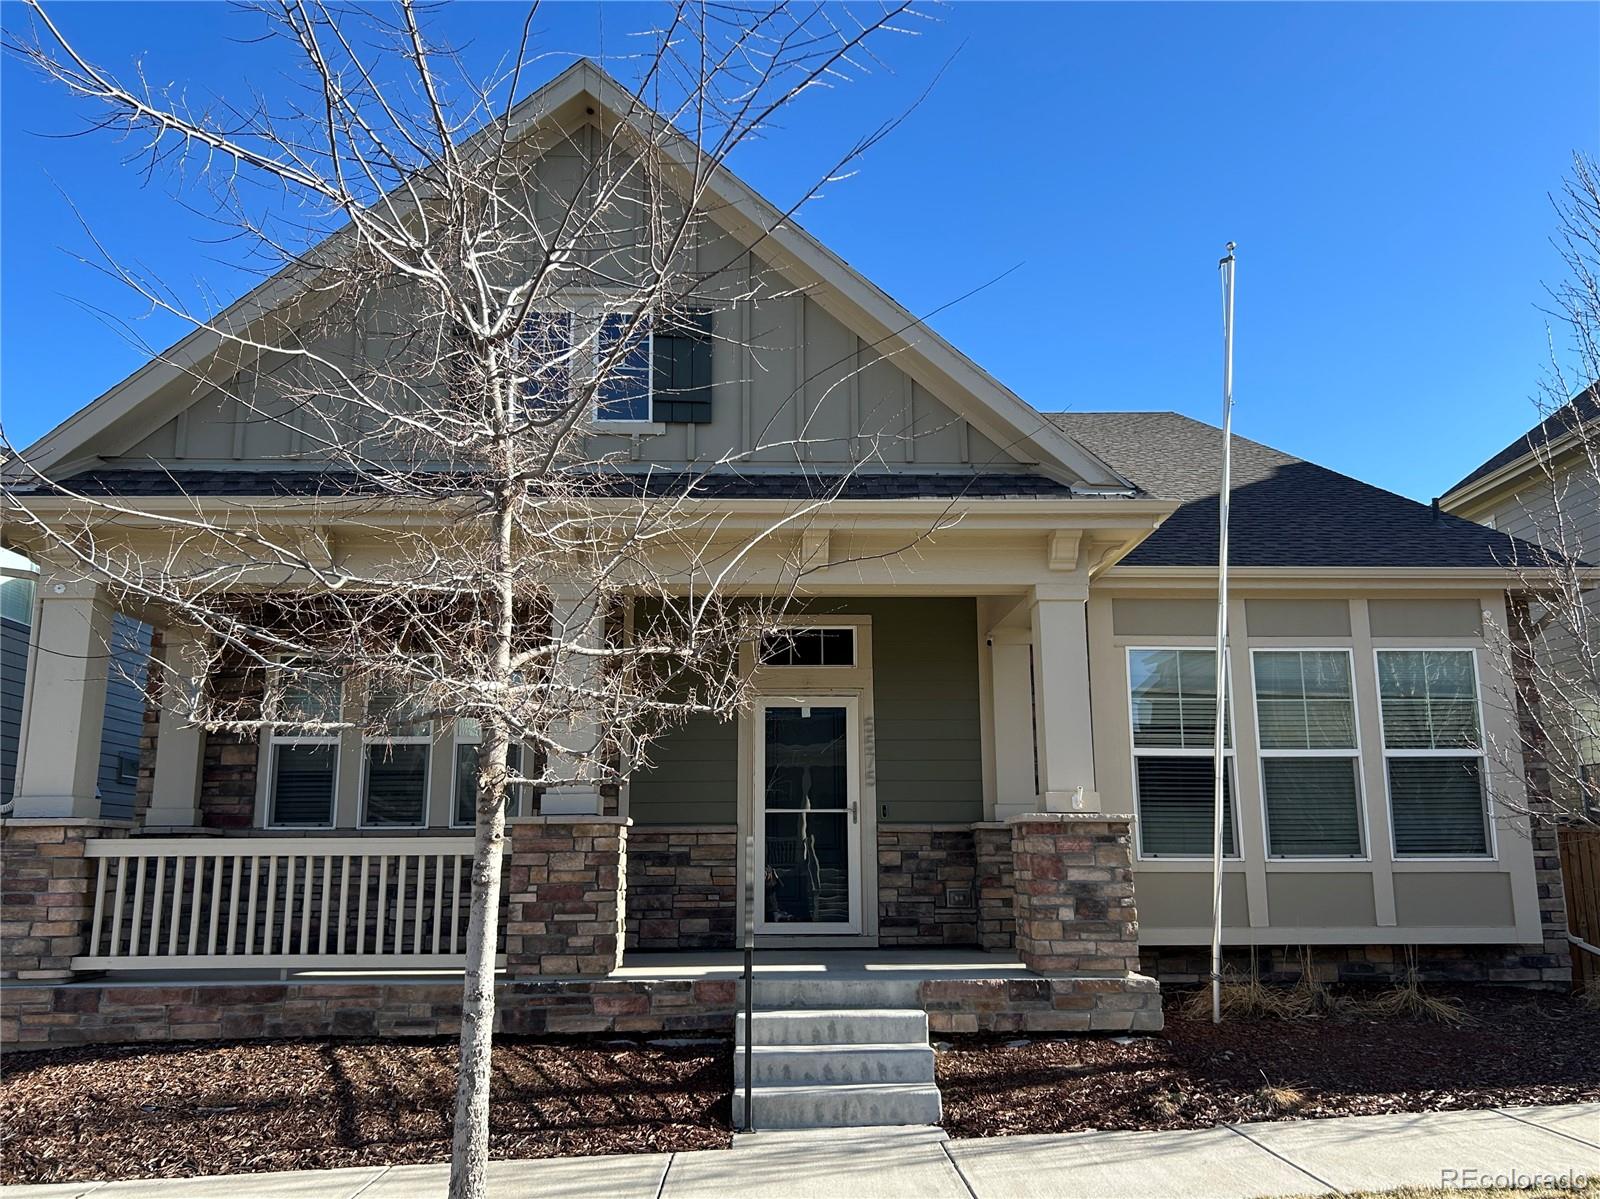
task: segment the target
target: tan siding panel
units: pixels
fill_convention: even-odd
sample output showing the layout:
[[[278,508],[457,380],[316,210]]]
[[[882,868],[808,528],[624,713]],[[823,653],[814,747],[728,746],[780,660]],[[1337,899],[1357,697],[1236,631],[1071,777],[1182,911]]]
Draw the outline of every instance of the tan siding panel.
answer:
[[[1377,926],[1371,872],[1326,873],[1322,872],[1291,873],[1273,872],[1266,877],[1270,921],[1274,926],[1316,928]]]
[[[1453,927],[1508,926],[1514,924],[1510,876],[1506,874],[1478,872],[1455,873],[1396,873],[1394,880],[1397,922],[1400,926]]]
[[[1201,636],[1215,633],[1217,607],[1213,601],[1167,599],[1140,599],[1118,598],[1113,601],[1113,631],[1116,636],[1159,638],[1166,636]]]
[[[1372,636],[1419,638],[1438,636],[1479,636],[1481,631],[1481,610],[1477,599],[1414,600],[1410,599],[1374,599],[1368,601]]]
[[[1345,638],[1351,635],[1349,602],[1344,600],[1296,600],[1250,599],[1246,601],[1247,628],[1251,637],[1328,637]]]

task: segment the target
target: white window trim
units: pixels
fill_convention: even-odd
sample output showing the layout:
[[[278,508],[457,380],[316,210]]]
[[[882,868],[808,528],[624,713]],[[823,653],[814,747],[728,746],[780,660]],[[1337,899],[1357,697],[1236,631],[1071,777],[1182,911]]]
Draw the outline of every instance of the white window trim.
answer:
[[[1136,859],[1157,862],[1210,861],[1212,854],[1146,853],[1142,841],[1142,818],[1139,805],[1138,782],[1138,758],[1146,757],[1214,758],[1214,747],[1202,750],[1188,747],[1141,747],[1137,745],[1131,670],[1131,655],[1137,652],[1202,652],[1215,656],[1214,647],[1190,645],[1129,645],[1124,647],[1124,668],[1123,687],[1126,694],[1130,753],[1130,777],[1135,817]],[[1225,766],[1232,793],[1232,826],[1234,852],[1222,855],[1225,862],[1241,862],[1243,858],[1239,812],[1241,801],[1238,773],[1234,694],[1231,655],[1224,655],[1224,670],[1227,677],[1223,682],[1226,731],[1224,750]]]
[[[754,655],[757,668],[761,670],[790,671],[794,670],[845,671],[858,669],[860,662],[860,639],[857,625],[828,622],[822,619],[791,618],[771,633],[763,633],[758,639]],[[761,658],[761,641],[768,636],[781,636],[787,633],[802,632],[846,631],[850,632],[851,660],[848,664],[788,664],[763,662]]]
[[[261,828],[268,830],[297,831],[322,831],[337,829],[339,791],[342,762],[342,734],[337,731],[321,735],[281,734],[273,724],[267,731],[264,759],[264,778],[258,790],[261,797]],[[333,775],[329,807],[329,821],[321,824],[282,824],[274,822],[275,805],[274,782],[276,771],[276,750],[279,745],[331,746],[333,750]],[[342,713],[345,700],[344,680],[338,679],[338,702]],[[290,658],[279,658],[270,669],[276,670],[290,665]]]
[[[1278,862],[1345,863],[1368,863],[1372,861],[1370,807],[1367,802],[1361,743],[1361,721],[1353,650],[1348,646],[1285,646],[1256,646],[1250,649],[1252,700],[1256,724],[1256,745],[1263,849],[1268,861]],[[1318,749],[1267,749],[1262,744],[1260,720],[1261,709],[1255,667],[1257,654],[1340,653],[1345,654],[1349,668],[1350,697],[1355,735],[1353,748]],[[1363,851],[1360,855],[1277,855],[1272,853],[1265,779],[1265,759],[1270,758],[1329,758],[1353,761],[1356,782],[1356,797]]]
[[[369,736],[364,734],[361,741],[360,758],[361,780],[357,798],[357,829],[364,831],[407,830],[432,828],[430,805],[433,787],[433,773],[437,766],[435,721],[413,722],[420,725],[427,731],[407,736]],[[375,746],[398,746],[422,744],[428,747],[427,764],[423,787],[421,821],[415,824],[371,823],[367,821],[371,749]],[[362,704],[366,703],[367,697],[362,696]]]
[[[1447,862],[1478,863],[1499,861],[1496,822],[1493,818],[1480,674],[1476,648],[1472,646],[1427,644],[1423,645],[1393,645],[1373,648],[1374,682],[1377,692],[1379,730],[1383,745],[1383,776],[1388,813],[1389,839],[1391,858],[1396,865],[1404,863]],[[1389,749],[1383,723],[1381,655],[1389,652],[1448,652],[1469,654],[1472,665],[1474,695],[1479,745],[1477,751],[1426,749]],[[1394,825],[1394,812],[1388,763],[1391,758],[1440,758],[1461,759],[1475,757],[1479,760],[1482,811],[1486,832],[1487,853],[1470,855],[1401,855],[1397,848]]]

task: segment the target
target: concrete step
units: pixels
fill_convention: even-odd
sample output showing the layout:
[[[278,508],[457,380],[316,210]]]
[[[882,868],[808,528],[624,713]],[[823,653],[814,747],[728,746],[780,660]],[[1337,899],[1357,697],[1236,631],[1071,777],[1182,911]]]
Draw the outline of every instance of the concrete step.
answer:
[[[932,1083],[934,1079],[934,1053],[926,1043],[914,1044],[872,1044],[759,1046],[752,1049],[753,1080],[756,1085],[785,1084],[819,1085],[845,1083]],[[734,1056],[735,1087],[742,1086],[744,1077],[744,1054],[742,1048]]]
[[[918,1005],[920,982],[916,979],[868,978],[822,979],[766,978],[757,973],[754,991],[754,1004],[761,1009],[915,1009]]]
[[[754,1086],[752,1094],[756,1129],[842,1128],[882,1125],[937,1125],[941,1116],[940,1093],[932,1082],[900,1083]],[[744,1093],[742,1087],[736,1087],[733,1094],[733,1114],[736,1127],[744,1125]]]
[[[829,1046],[875,1044],[925,1044],[929,1041],[927,1014],[919,1009],[852,1009],[760,1010],[754,1011],[755,1031],[753,1045],[806,1045]],[[741,1011],[736,1017],[735,1044],[737,1050],[745,1043],[745,1016]]]

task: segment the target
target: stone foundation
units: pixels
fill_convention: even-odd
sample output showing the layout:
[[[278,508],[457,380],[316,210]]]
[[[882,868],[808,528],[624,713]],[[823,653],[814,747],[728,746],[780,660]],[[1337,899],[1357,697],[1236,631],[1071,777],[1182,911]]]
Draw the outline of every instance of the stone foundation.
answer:
[[[619,967],[623,949],[628,821],[618,817],[581,815],[515,818],[507,821],[510,845],[503,886],[507,897],[506,950],[508,972],[513,978],[531,975],[607,975]]]
[[[879,944],[883,946],[945,945],[970,946],[978,943],[977,869],[974,836],[971,828],[930,825],[880,825],[877,833]]]
[[[976,894],[978,909],[978,944],[990,950],[1011,950],[1015,943],[1015,883],[1011,828],[1003,824],[976,824],[973,829],[976,855]]]
[[[399,1037],[453,1035],[460,1031],[461,982],[453,980],[434,982],[299,982],[21,986],[0,987],[0,1043],[7,1051],[87,1044],[163,1043],[202,1040],[345,1036]],[[519,1035],[687,1031],[732,1032],[737,984],[723,980],[674,980],[644,983],[570,980],[507,981],[497,986],[496,1031]]]
[[[1016,946],[1018,956],[1029,969],[1042,974],[1090,974],[1127,975],[1139,967],[1129,816],[1066,813],[1024,815],[1011,820],[1015,894]]]
[[[1563,988],[1570,983],[1570,960],[1549,954],[1541,945],[1517,946],[1421,945],[1412,947],[1419,978],[1429,982],[1494,983]],[[1303,954],[1309,952],[1314,975],[1323,982],[1385,984],[1405,978],[1409,966],[1407,945],[1369,945],[1365,946],[1262,946],[1254,954],[1254,969],[1266,982],[1295,982],[1304,972]],[[1150,947],[1141,951],[1141,970],[1168,985],[1197,985],[1208,979],[1210,967],[1209,948],[1204,946]],[[1250,976],[1253,957],[1248,947],[1226,947],[1223,967],[1241,978]]]
[[[309,982],[11,985],[0,987],[0,1045],[6,1052],[89,1044],[154,1044],[203,1040],[314,1037],[429,1037],[460,1032],[460,981],[419,982]],[[671,980],[533,979],[505,981],[497,986],[496,1031],[516,1035],[697,1032],[731,1037],[739,999],[739,983],[729,979]],[[1160,995],[1153,979],[1137,976],[1121,978],[927,980],[920,984],[918,999],[935,1033],[1153,1031],[1161,1029]]]
[[[1138,974],[1117,978],[987,979],[925,981],[920,988],[920,1004],[929,1015],[930,1027],[935,1033],[1140,1031],[1159,1031],[1163,1026],[1161,997],[1157,980]]]
[[[738,920],[737,870],[738,838],[737,828],[709,826],[636,826],[629,830],[626,871],[627,877],[626,944],[629,949],[730,949],[735,946]]]
[[[3,865],[3,918],[0,922],[0,977],[22,979],[64,979],[72,976],[71,958],[85,953],[92,915],[95,863],[84,856],[87,839],[125,835],[131,822],[16,817],[0,820],[0,861]]]

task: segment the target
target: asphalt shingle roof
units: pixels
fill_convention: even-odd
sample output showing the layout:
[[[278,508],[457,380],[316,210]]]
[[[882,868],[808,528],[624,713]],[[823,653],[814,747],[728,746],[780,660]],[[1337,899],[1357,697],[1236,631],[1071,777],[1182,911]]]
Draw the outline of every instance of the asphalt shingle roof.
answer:
[[[905,472],[809,473],[744,473],[720,471],[690,476],[674,472],[620,473],[605,476],[606,487],[597,489],[617,496],[684,495],[691,483],[697,496],[712,499],[812,500],[827,497],[852,499],[1072,497],[1070,487],[1037,474]],[[62,488],[87,496],[195,496],[233,498],[335,498],[376,494],[378,483],[347,472],[307,470],[165,470],[120,468],[85,471],[62,482]]]
[[[1236,435],[1233,443],[1229,562],[1237,566],[1462,567],[1491,568],[1535,560],[1533,548],[1505,535]],[[1046,415],[1070,436],[1152,496],[1182,501],[1181,507],[1123,561],[1129,565],[1216,566],[1222,430],[1174,412],[1073,412]]]
[[[1538,561],[1536,550],[1505,535],[1247,439],[1234,438],[1230,557],[1234,565],[1277,567],[1499,567]],[[1074,440],[1134,483],[1143,495],[1180,501],[1180,508],[1123,561],[1138,566],[1215,566],[1221,430],[1173,412],[1073,412],[1046,415]],[[1040,474],[924,472],[823,473],[718,471],[694,477],[698,495],[715,499],[810,500],[833,496],[849,499],[1072,497],[1072,489]],[[352,474],[302,469],[255,471],[102,468],[81,473],[64,482],[70,490],[95,496],[336,497],[373,494],[375,485]],[[690,476],[659,472],[611,474],[606,491],[613,495],[682,494]]]

